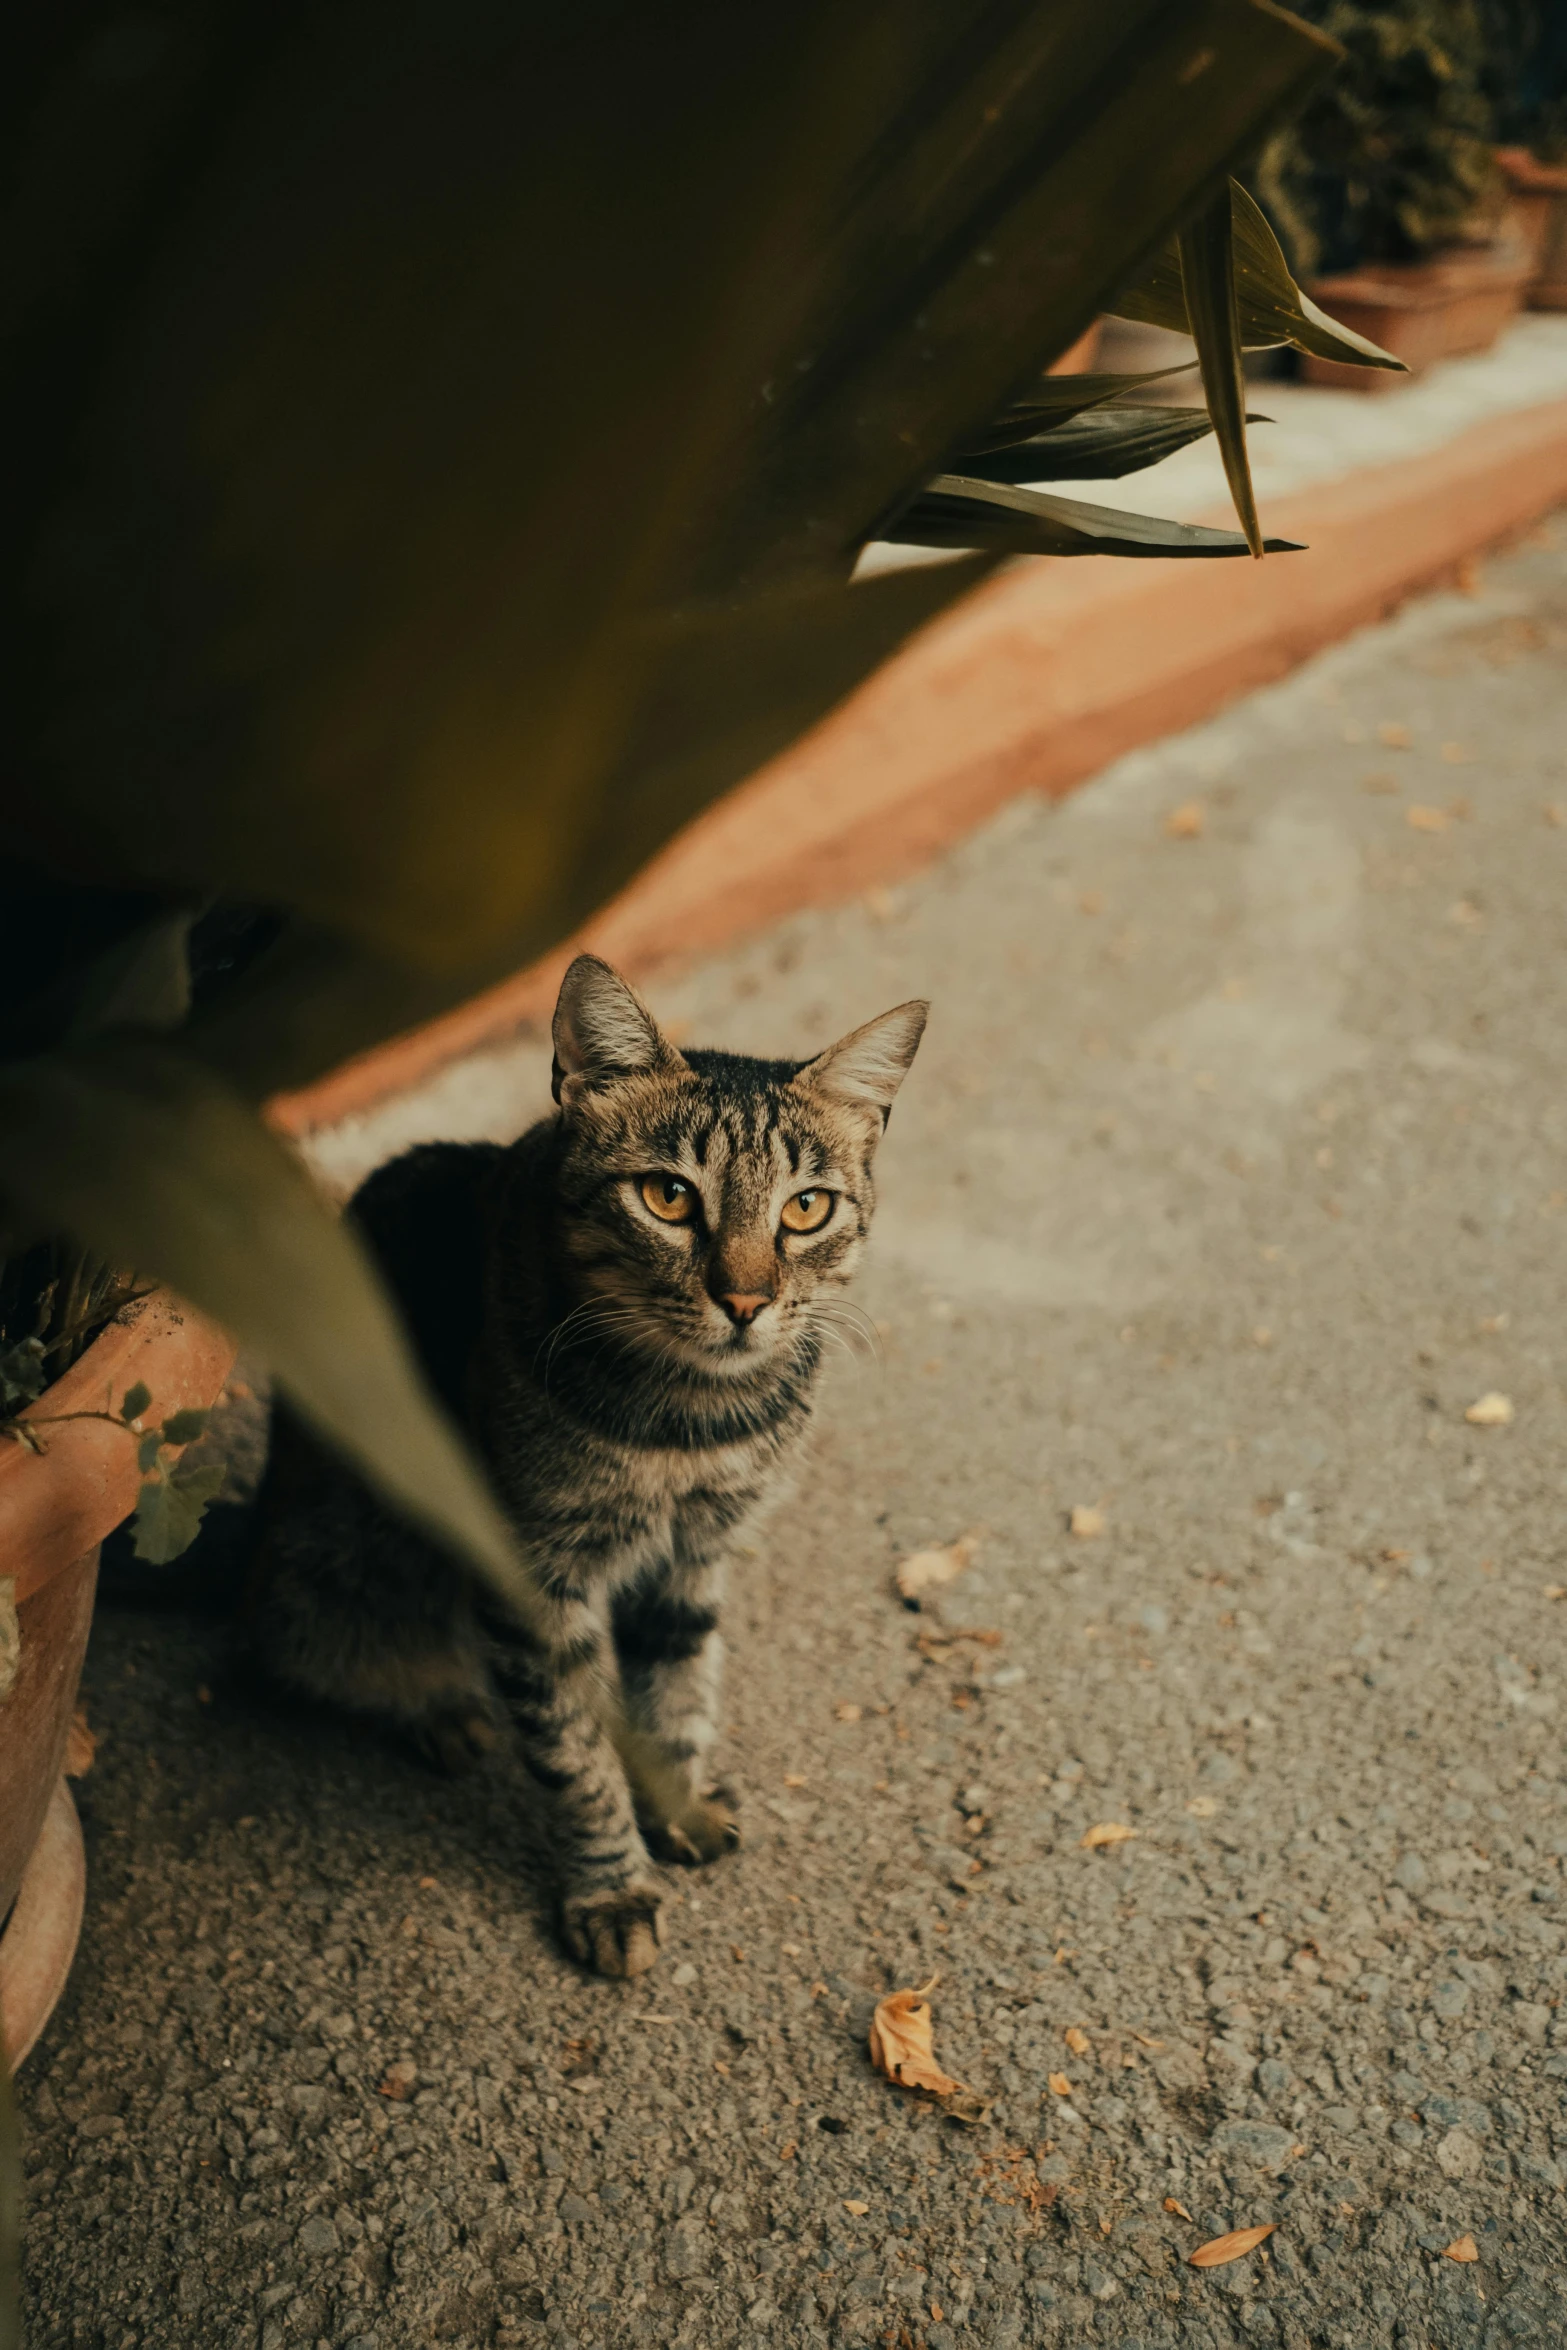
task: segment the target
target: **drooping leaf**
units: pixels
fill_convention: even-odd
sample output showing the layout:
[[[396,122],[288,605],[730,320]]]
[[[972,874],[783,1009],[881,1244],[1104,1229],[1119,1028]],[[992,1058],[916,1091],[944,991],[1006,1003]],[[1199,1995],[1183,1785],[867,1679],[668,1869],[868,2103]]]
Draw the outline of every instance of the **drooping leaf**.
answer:
[[[195,50],[162,111],[118,108],[112,143],[96,101],[33,142],[10,219],[19,368],[0,422],[29,457],[12,542],[24,581],[3,630],[17,834],[61,869],[282,905],[371,952],[453,974],[452,988],[562,929],[561,875],[576,889],[622,837],[620,793],[645,710],[667,698],[652,621],[662,612],[849,568],[858,544],[987,417],[994,417],[1310,82],[1332,54],[1312,31],[1257,0],[1140,0],[1134,19],[1086,0],[988,10],[844,0],[733,14],[715,41],[711,6],[678,0],[654,12],[607,0],[541,18],[412,0],[355,42],[332,11],[286,11],[268,30],[264,73],[239,43]],[[638,813],[664,837],[695,809],[673,797]],[[51,93],[70,49],[42,32]],[[706,793],[740,779],[710,762]]]
[[[965,453],[949,470],[972,478],[1022,484],[1051,481],[1119,479],[1148,467],[1207,436],[1214,427],[1203,408],[1129,407],[1104,409],[1069,420],[1059,428],[997,450]]]
[[[1241,533],[1141,515],[1008,485],[944,474],[910,504],[885,534],[893,542],[933,547],[985,547],[997,552],[1077,556],[1108,554],[1139,557],[1204,557],[1241,555],[1250,551]],[[1270,552],[1299,551],[1297,542],[1271,538],[1263,543]]]
[[[218,1497],[227,1471],[221,1462],[190,1469],[176,1467],[145,1479],[140,1488],[135,1510],[134,1556],[152,1565],[167,1565],[182,1554],[196,1538],[209,1503]]]
[[[1060,430],[1085,412],[1119,403],[1146,386],[1174,375],[1189,373],[1196,364],[1194,360],[1155,370],[1130,373],[1045,376],[1027,395],[1013,401],[980,432],[965,436],[962,446],[965,454],[1003,449],[1047,431]]]
[[[1231,181],[1232,226],[1238,314],[1242,347],[1251,350],[1287,344],[1325,358],[1402,372],[1405,364],[1359,333],[1329,318],[1297,285],[1266,217],[1245,189]],[[1184,333],[1191,332],[1177,239],[1171,238],[1115,295],[1110,306],[1114,315]]]
[[[1221,190],[1180,232],[1178,242],[1185,306],[1198,352],[1204,392],[1238,517],[1252,555],[1260,559],[1264,549],[1246,447],[1245,375],[1232,248],[1232,208],[1228,190]]]
[[[0,1202],[20,1226],[71,1231],[111,1259],[157,1276],[259,1353],[291,1398],[388,1496],[464,1556],[523,1610],[531,1605],[506,1526],[453,1429],[428,1393],[368,1257],[350,1229],[331,1214],[296,1161],[243,1102],[168,1044],[126,1035],[0,1069]]]

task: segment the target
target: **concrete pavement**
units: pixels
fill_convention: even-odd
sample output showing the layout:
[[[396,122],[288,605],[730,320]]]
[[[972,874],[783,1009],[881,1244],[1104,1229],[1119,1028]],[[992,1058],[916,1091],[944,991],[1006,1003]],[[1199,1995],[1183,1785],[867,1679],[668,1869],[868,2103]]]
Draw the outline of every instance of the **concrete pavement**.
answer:
[[[653,993],[691,1040],[799,1052],[916,991],[937,1010],[889,1132],[869,1306],[884,1362],[836,1367],[810,1471],[736,1581],[724,1769],[741,1791],[749,1841],[735,1862],[679,1885],[661,1966],[631,1986],[585,1980],[554,1948],[534,1890],[518,1773],[451,1788],[347,1729],[269,1713],[231,1675],[221,1624],[105,1611],[85,1691],[102,1750],[81,1794],[92,1881],[73,1985],[26,2074],[32,2342],[56,2350],[529,2344],[984,2346],[1472,2346],[1567,2340],[1567,1935],[1563,1931],[1567,1213],[1567,529],[1558,523],[1458,595],[1434,598],[1052,810],[1023,801],[912,885],[761,937]],[[423,1131],[512,1131],[546,1099],[547,1053],[526,1041],[319,1145],[338,1177]],[[992,2103],[979,2124],[955,2123],[876,2077],[863,2049],[874,1997],[933,1976],[938,2055]],[[900,1554],[977,1529],[980,1551],[933,1618],[908,1614],[889,1587]],[[1207,2237],[1274,2223],[1259,2252],[1204,2272],[1185,2259]]]

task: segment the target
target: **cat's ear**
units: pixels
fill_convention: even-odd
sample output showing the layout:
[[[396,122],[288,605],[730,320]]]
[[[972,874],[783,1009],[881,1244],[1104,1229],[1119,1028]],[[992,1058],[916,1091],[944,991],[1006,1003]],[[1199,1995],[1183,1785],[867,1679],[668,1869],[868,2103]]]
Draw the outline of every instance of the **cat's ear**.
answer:
[[[632,987],[602,959],[583,953],[572,962],[563,979],[553,1019],[554,1062],[551,1088],[557,1103],[568,1099],[566,1089],[583,1090],[634,1074],[685,1067],[680,1054],[665,1040],[647,1007]]]
[[[850,1033],[800,1070],[791,1082],[795,1087],[860,1107],[878,1110],[885,1125],[891,1105],[917,1050],[928,1018],[929,1003],[916,999],[888,1011]]]

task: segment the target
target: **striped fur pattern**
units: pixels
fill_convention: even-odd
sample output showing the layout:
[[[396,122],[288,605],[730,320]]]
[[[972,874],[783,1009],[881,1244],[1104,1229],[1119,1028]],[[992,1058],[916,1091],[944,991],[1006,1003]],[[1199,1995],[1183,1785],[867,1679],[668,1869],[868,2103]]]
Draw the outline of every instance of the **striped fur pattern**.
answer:
[[[399,1725],[448,1768],[470,1762],[513,1733],[552,1821],[565,1940],[580,1960],[607,1975],[636,1975],[653,1962],[662,1932],[658,1861],[699,1865],[739,1842],[732,1800],[712,1783],[725,1567],[736,1537],[782,1489],[807,1423],[822,1354],[852,1310],[843,1299],[872,1220],[874,1150],[925,1023],[924,1004],[900,1005],[805,1064],[674,1049],[635,992],[601,961],[584,955],[567,972],[555,1018],[555,1112],[510,1147],[434,1145],[415,1150],[370,1177],[351,1208],[397,1292],[434,1385],[470,1429],[513,1524],[542,1607],[526,1630],[479,1593],[436,1545],[400,1521],[289,1417],[279,1417],[248,1611],[257,1652],[286,1687]]]

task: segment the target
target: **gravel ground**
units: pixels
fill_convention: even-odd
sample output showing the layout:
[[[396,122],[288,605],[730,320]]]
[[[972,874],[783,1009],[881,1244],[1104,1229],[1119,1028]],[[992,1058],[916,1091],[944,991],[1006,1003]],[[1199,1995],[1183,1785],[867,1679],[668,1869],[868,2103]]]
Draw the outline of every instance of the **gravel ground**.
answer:
[[[1023,802],[910,888],[788,926],[657,991],[661,1010],[702,1040],[797,1051],[918,990],[937,1013],[889,1134],[871,1306],[886,1363],[836,1369],[808,1476],[738,1580],[724,1766],[742,1790],[749,1840],[737,1860],[673,1888],[670,1945],[654,1974],[628,1986],[586,1980],[549,1938],[517,1773],[453,1787],[339,1724],[284,1718],[245,1693],[220,1621],[103,1611],[86,1680],[101,1756],[80,1791],[92,1878],[74,1981],[25,2078],[33,2344],[61,2350],[401,2350],[418,2344],[1053,2346],[1460,2346],[1567,2341],[1563,2216],[1567,2137],[1563,1544],[1567,766],[1567,528],[1487,567],[1474,595],[1432,598],[1196,732],[1136,756],[1060,811]],[[874,1997],[933,1975],[938,2053],[991,2107],[962,2125],[875,2076],[863,2040]],[[463,1074],[469,1124],[516,1125],[544,1099],[543,1053],[528,1043]],[[900,1554],[978,1528],[982,1547],[936,1617],[906,1613],[889,1587]],[[1205,2237],[1275,2222],[1262,2251],[1208,2272],[1184,2262]],[[1511,1425],[1465,1421],[1489,1391],[1512,1399]],[[398,1124],[335,1143],[339,1171]],[[1104,1851],[1081,1840],[1105,1821],[1137,1832]]]

